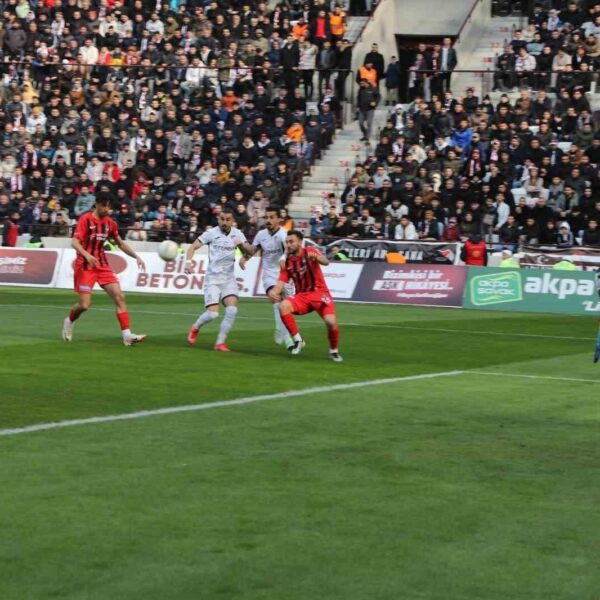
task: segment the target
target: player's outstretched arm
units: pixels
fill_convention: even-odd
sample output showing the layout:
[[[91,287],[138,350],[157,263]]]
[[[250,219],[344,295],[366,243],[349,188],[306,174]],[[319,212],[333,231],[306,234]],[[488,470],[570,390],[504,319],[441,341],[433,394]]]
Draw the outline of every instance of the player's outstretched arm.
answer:
[[[239,261],[239,265],[242,270],[245,270],[247,261],[253,256],[258,256],[263,252],[260,246],[250,245],[254,252],[250,253],[244,253],[242,257],[241,257]]]
[[[115,236],[114,240],[117,246],[126,254],[136,260],[139,270],[145,271],[145,263],[141,258],[133,249],[133,248],[119,236]]]
[[[202,242],[197,238],[188,248],[186,252],[186,263],[185,270],[186,274],[191,274],[193,271],[192,259],[196,251],[202,247]]]
[[[236,245],[244,252],[244,254],[248,257],[252,257],[255,252],[256,251],[254,246],[248,242],[244,241]]]
[[[98,260],[84,249],[80,241],[77,237],[73,237],[71,243],[72,247],[76,250],[76,252],[83,256],[83,257],[88,263],[91,267],[95,268],[99,265]]]

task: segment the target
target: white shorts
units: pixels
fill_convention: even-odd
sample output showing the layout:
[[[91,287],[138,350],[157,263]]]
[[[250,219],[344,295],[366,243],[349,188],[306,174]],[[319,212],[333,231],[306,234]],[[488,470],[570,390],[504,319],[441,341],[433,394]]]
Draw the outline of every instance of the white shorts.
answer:
[[[269,289],[275,286],[278,281],[278,276],[270,276],[264,275],[262,281],[265,293],[268,293]],[[293,282],[289,282],[284,285],[282,295],[283,297],[294,294],[294,286]]]
[[[237,282],[235,279],[231,279],[225,282],[212,282],[205,279],[204,290],[205,306],[208,306],[220,303],[225,297],[232,296],[239,297],[239,290]]]
[[[278,281],[278,274],[276,275],[272,275],[264,273],[263,276],[262,281],[265,292],[268,292],[270,288],[275,286]]]

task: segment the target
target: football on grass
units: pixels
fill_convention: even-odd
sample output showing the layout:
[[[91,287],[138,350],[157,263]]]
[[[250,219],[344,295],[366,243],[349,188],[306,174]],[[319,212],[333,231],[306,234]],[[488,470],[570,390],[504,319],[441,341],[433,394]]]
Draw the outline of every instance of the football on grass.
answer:
[[[165,261],[170,261],[174,260],[177,255],[178,251],[178,245],[174,241],[170,240],[165,240],[159,244],[158,251],[159,256]]]

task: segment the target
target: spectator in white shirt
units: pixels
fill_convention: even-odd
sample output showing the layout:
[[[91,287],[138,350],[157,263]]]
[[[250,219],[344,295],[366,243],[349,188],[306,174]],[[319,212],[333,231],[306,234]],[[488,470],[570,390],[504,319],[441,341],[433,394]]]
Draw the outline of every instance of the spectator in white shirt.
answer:
[[[586,37],[593,34],[597,39],[600,35],[600,15],[597,15],[593,21],[588,21],[583,24],[582,28],[584,31]]]
[[[151,17],[146,23],[146,28],[151,34],[155,33],[159,33],[161,36],[164,35],[164,24],[158,17],[157,13],[152,13]]]
[[[572,64],[572,57],[568,54],[567,54],[563,48],[559,48],[559,49],[553,60],[552,65],[552,71],[559,72],[564,70],[565,66]]]
[[[498,193],[496,196],[496,205],[497,217],[496,230],[503,226],[507,221],[510,214],[510,208],[505,201],[505,197],[503,193]]]
[[[84,43],[84,45],[80,48],[79,53],[85,65],[93,65],[97,64],[99,53],[98,48],[93,45],[93,39],[87,38]]]
[[[186,69],[185,82],[181,82],[181,88],[185,91],[186,97],[190,95],[192,91],[200,87],[203,82],[205,73],[205,69],[198,57],[195,57],[192,62],[192,65]]]
[[[537,63],[535,57],[528,52],[526,48],[522,47],[519,51],[515,64],[515,71],[520,84],[523,79],[534,77],[530,74],[536,69]],[[532,81],[529,81],[531,86]]]
[[[394,240],[418,240],[419,238],[418,234],[414,225],[407,216],[404,216],[400,219],[400,223],[396,226],[395,231]]]
[[[375,183],[375,187],[378,189],[383,187],[383,182],[387,180],[387,181],[391,181],[388,174],[383,166],[378,166],[376,172],[372,178],[373,182]]]
[[[91,160],[88,166],[85,170],[85,173],[90,180],[96,183],[102,178],[103,167],[104,167],[103,163],[99,161],[98,157],[94,156]]]

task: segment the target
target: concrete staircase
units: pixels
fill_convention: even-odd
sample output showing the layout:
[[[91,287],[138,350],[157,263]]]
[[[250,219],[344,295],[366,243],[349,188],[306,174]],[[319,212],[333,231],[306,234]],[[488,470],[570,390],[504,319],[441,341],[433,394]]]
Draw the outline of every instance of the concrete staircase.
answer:
[[[335,193],[338,199],[345,186],[346,182],[353,172],[356,163],[364,161],[371,150],[377,142],[379,129],[385,125],[385,121],[391,109],[384,107],[376,109],[373,123],[372,136],[370,142],[372,146],[360,141],[362,134],[358,125],[358,121],[353,121],[337,132],[333,142],[323,154],[322,158],[315,163],[309,176],[304,177],[302,188],[293,194],[288,208],[292,217],[296,219],[304,220],[309,219],[314,206],[323,206],[323,199],[331,192]]]
[[[360,141],[362,134],[358,125],[358,121],[354,120],[347,124],[342,130],[338,130],[333,142],[313,167],[310,176],[304,177],[302,189],[293,194],[288,208],[292,217],[298,221],[297,226],[306,227],[312,211],[315,206],[323,206],[323,200],[329,193],[334,192],[338,198],[345,186],[346,182],[353,173],[355,164],[366,159],[369,148],[366,143]],[[346,37],[354,44],[362,32],[370,17],[348,17],[347,22],[347,28]],[[376,143],[379,129],[384,125],[389,109],[377,109],[373,124],[371,143]]]
[[[475,50],[469,53],[466,59],[462,56],[458,69],[475,70],[480,70],[494,69],[497,55],[503,52],[504,45],[512,39],[513,30],[521,25],[521,19],[517,17],[496,17],[491,20],[491,26],[483,31]],[[493,92],[493,73],[458,73],[453,76],[452,86],[455,97],[465,95],[467,87],[473,87],[477,96],[482,97],[488,93],[494,104],[498,102],[503,92],[497,91]],[[592,83],[591,92],[586,93],[593,111],[600,110],[600,94],[596,83]],[[519,96],[519,90],[506,92],[513,104]],[[549,92],[548,96],[552,99],[556,98],[554,92]]]
[[[346,36],[351,44],[355,43],[359,36],[362,32],[370,17],[361,17],[353,16],[347,18],[346,22],[347,26]]]
[[[463,70],[481,70],[494,69],[496,56],[503,52],[503,46],[512,39],[513,29],[520,26],[520,17],[498,17],[491,20],[491,26],[483,31],[476,45],[476,49],[465,56],[460,57],[458,69]],[[452,79],[452,87],[455,97],[465,95],[467,87],[473,87],[477,96],[481,97],[489,92],[493,86],[493,74],[469,73],[456,73]]]

